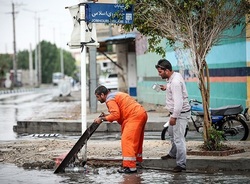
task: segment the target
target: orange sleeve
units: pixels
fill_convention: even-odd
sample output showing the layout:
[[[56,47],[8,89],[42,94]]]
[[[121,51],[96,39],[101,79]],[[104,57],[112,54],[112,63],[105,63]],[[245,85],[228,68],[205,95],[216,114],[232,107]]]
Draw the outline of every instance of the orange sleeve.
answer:
[[[110,114],[105,117],[107,121],[111,122],[116,121],[118,121],[120,118],[120,110],[116,102],[114,101],[116,100],[111,100],[106,103],[106,104],[109,110],[109,112]]]

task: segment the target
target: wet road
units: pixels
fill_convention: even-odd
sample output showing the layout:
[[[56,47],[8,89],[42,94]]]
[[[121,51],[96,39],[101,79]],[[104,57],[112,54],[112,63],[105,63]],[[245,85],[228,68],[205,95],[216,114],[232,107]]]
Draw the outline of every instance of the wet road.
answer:
[[[139,172],[135,174],[120,174],[115,171],[119,168],[110,167],[108,168],[103,168],[103,167],[94,169],[90,168],[86,168],[86,170],[81,172],[69,172],[61,174],[53,174],[53,171],[49,170],[44,170],[40,171],[36,170],[25,170],[9,164],[0,164],[0,180],[1,184],[45,184],[43,183],[52,184],[65,183],[76,184],[80,183],[109,184],[160,184],[177,184],[181,183],[186,184],[186,183],[199,184],[209,183],[232,184],[238,183],[245,184],[249,184],[250,178],[250,173],[224,172],[214,173],[190,172],[174,173],[167,171],[152,170],[148,169],[139,170]]]
[[[108,168],[101,167],[96,169],[86,168],[85,172],[80,173],[78,172],[67,172],[63,174],[53,174],[53,170],[26,170],[10,164],[4,164],[0,162],[0,184],[39,184],[48,183],[52,184],[63,183],[69,183],[73,184],[80,183],[98,183],[103,184],[107,183],[132,184],[171,183],[223,183],[227,184],[236,183],[249,183],[250,179],[250,173],[232,173],[228,172],[224,173],[180,173],[176,174],[168,171],[150,170],[140,170],[138,174],[128,175],[120,174],[115,171],[119,168],[112,167]],[[15,94],[0,94],[0,140],[12,140],[25,138],[32,139],[30,136],[19,136],[13,132],[13,127],[16,123],[16,121],[26,119],[38,112],[41,107],[55,95],[57,94],[57,90],[53,89],[48,90],[34,91]],[[120,139],[120,133],[95,133],[90,139],[105,139],[107,140]],[[145,139],[160,139],[160,132],[145,132]],[[187,140],[192,139],[201,139],[201,134],[189,132],[187,136]],[[60,136],[63,138],[78,139],[80,136]]]
[[[22,92],[6,94],[1,94],[0,97],[0,140],[14,140],[20,137],[13,131],[13,126],[17,124],[15,123],[19,120],[22,120],[27,119],[40,110],[38,109],[43,106],[46,101],[51,100],[53,96],[57,94],[58,90],[56,88],[52,88],[50,89],[46,89],[38,90],[36,89],[32,91],[26,92]]]
[[[58,88],[52,87],[48,89],[35,89],[29,92],[23,92],[7,94],[0,94],[0,140],[29,139],[33,137],[29,135],[18,135],[13,131],[13,127],[18,120],[29,120],[32,116],[37,115],[41,116],[41,108],[45,108],[47,103],[54,97],[59,95],[58,92]],[[91,139],[98,139],[113,140],[120,139],[120,133],[114,132],[113,134],[112,132],[102,133],[97,132],[92,135]],[[159,140],[162,132],[145,132],[145,139],[147,140],[152,139]],[[189,131],[187,136],[187,140],[202,140],[202,136],[196,132]],[[73,136],[72,135],[61,135],[57,138],[63,138],[78,139],[80,135]],[[56,106],[55,109],[56,112]]]

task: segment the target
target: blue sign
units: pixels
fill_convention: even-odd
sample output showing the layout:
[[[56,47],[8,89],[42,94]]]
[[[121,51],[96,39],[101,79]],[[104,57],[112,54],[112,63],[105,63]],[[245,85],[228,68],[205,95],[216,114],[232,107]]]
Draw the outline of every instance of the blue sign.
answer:
[[[125,4],[115,4],[97,3],[89,3],[85,5],[85,18],[86,22],[99,23],[106,23],[125,24],[132,24],[133,22],[133,5],[131,5],[128,7],[127,8]]]

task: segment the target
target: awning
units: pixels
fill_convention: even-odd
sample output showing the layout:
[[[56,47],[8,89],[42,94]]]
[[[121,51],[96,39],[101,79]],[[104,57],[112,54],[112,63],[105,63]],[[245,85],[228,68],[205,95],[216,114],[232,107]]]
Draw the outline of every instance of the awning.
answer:
[[[122,43],[133,40],[136,38],[136,33],[127,33],[119,35],[118,35],[106,38],[101,41],[103,42],[107,42],[109,44],[113,44]]]

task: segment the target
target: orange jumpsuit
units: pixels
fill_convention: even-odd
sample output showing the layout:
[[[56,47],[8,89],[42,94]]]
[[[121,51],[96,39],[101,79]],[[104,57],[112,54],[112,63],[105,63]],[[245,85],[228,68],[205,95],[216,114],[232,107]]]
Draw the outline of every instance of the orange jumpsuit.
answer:
[[[125,93],[119,92],[113,92],[108,94],[106,101],[107,108],[110,114],[105,116],[106,120],[110,122],[117,121],[121,126],[121,134],[122,132],[121,142],[123,161],[123,167],[136,168],[136,162],[142,162],[142,155],[144,135],[144,130],[146,122],[148,117],[146,112],[144,108],[137,102],[136,102],[134,98]]]

